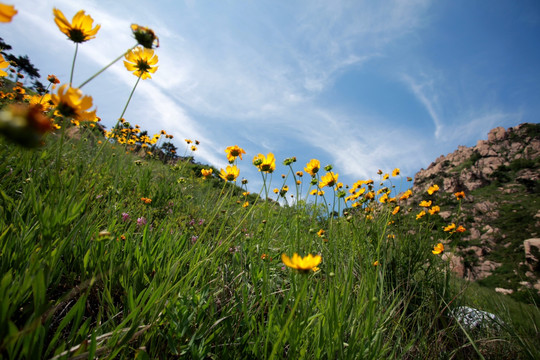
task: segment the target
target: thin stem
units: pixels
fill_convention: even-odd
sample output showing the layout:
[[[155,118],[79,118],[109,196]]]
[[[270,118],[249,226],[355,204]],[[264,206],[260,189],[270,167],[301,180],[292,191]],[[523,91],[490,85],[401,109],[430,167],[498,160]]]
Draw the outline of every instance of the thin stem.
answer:
[[[107,69],[123,57],[129,52],[135,48],[138,44],[135,44],[135,45],[123,53],[107,65],[99,71],[82,83],[79,87],[80,90],[84,85],[85,85],[91,81],[98,76]]]
[[[141,74],[138,78],[130,94],[126,104],[114,128],[117,128],[126,111],[129,104],[136,88],[142,76],[142,72]]]
[[[76,43],[75,53],[74,56],[72,64],[71,72],[70,76],[70,80],[69,84],[71,88],[72,85],[72,81],[73,77],[74,69],[75,64],[78,50],[78,43]]]

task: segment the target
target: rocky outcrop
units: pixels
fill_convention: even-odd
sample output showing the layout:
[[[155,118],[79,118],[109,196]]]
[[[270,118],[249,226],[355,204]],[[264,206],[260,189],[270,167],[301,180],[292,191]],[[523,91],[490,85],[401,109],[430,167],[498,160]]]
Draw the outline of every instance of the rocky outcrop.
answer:
[[[440,216],[446,222],[458,222],[468,230],[459,236],[459,240],[452,244],[453,253],[446,256],[454,273],[460,277],[475,281],[481,281],[489,278],[488,283],[499,288],[501,293],[514,295],[524,288],[540,291],[540,209],[540,134],[540,124],[522,124],[508,129],[497,127],[489,132],[486,140],[480,140],[473,147],[459,146],[457,150],[445,156],[441,155],[425,169],[421,169],[414,178],[413,197],[409,201],[416,204],[425,197],[427,188],[434,184],[440,185],[439,200],[443,200],[445,207],[441,206]],[[460,217],[456,219],[457,202],[452,194],[463,191],[467,195],[460,203]]]

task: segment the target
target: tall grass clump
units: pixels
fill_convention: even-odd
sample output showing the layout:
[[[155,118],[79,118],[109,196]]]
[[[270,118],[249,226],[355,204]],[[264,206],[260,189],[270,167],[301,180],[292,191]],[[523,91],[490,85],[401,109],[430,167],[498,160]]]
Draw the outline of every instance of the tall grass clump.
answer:
[[[477,337],[457,322],[451,310],[463,303],[461,287],[452,280],[445,244],[465,230],[461,225],[442,223],[437,202],[438,185],[430,186],[420,204],[412,203],[410,189],[396,194],[392,181],[401,180],[398,169],[375,180],[361,180],[349,187],[337,181],[340,175],[314,158],[302,168],[293,156],[282,163],[288,174],[274,190],[271,177],[277,166],[273,153],[255,155],[251,164],[243,165],[245,151],[236,144],[225,149],[229,165],[219,170],[194,163],[193,155],[200,143],[186,138],[186,152],[179,156],[165,131],[150,137],[147,132],[123,119],[135,87],[157,69],[157,58],[152,50],[157,38],[152,30],[136,25],[131,27],[140,46],[127,51],[125,65],[138,79],[115,126],[107,132],[98,122],[91,98],[69,84],[60,85],[55,93],[32,96],[14,92],[9,79],[4,80],[0,112],[0,160],[0,357],[8,359],[158,358],[273,359],[319,359],[442,358],[482,356]],[[59,29],[77,44],[94,37],[99,29],[83,12],[77,13],[72,25],[55,9]],[[258,194],[247,192],[247,180],[237,181],[243,166],[257,166],[264,183]],[[529,342],[505,348],[514,355]],[[294,179],[294,190],[287,185],[287,177]],[[294,201],[285,200],[292,192]]]

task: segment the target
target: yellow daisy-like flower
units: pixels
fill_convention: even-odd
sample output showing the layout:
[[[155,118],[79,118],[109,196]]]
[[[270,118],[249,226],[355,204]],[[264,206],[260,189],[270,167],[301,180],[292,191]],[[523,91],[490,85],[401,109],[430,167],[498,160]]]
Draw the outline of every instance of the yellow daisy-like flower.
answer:
[[[389,174],[387,173],[385,173],[382,179],[385,180],[387,180],[389,178]]]
[[[242,154],[246,154],[245,150],[236,145],[232,146],[228,146],[225,150],[229,163],[232,163],[238,156],[242,161]]]
[[[320,229],[317,233],[318,236],[320,237],[324,237],[325,233],[325,230],[324,229]]]
[[[156,54],[155,56],[154,50],[142,47],[137,47],[125,55],[125,59],[124,64],[127,70],[132,71],[135,76],[140,77],[144,80],[152,77],[151,76],[150,73],[156,73],[158,66],[157,67],[158,58]]]
[[[440,207],[436,205],[434,206],[427,211],[430,213],[430,215],[434,215],[440,212]]]
[[[400,170],[399,168],[395,168],[392,172],[392,176],[394,177],[399,175],[400,174]]]
[[[419,205],[419,206],[423,207],[428,208],[431,206],[432,202],[431,200],[427,201],[426,200],[422,200]]]
[[[408,199],[411,195],[412,197],[412,192],[410,189],[408,190],[399,197],[399,199],[400,201]]]
[[[436,183],[435,185],[430,186],[427,191],[429,195],[431,195],[436,192],[439,191],[439,187]]]
[[[321,181],[320,182],[319,187],[322,188],[326,186],[330,187],[334,186],[337,182],[339,174],[336,174],[332,172],[328,172],[328,173],[321,177]]]
[[[138,43],[139,44],[146,48],[151,49],[154,47],[159,47],[159,38],[155,34],[153,30],[147,27],[141,26],[137,24],[132,24],[131,27],[134,36]]]
[[[248,207],[249,205],[249,201],[248,203],[247,201],[243,203],[242,206],[244,208]]]
[[[396,206],[392,212],[392,215],[396,215],[400,210],[400,206]]]
[[[436,255],[441,254],[444,250],[444,245],[441,243],[437,243],[439,244],[435,245],[433,251],[432,249],[432,253]]]
[[[0,53],[0,77],[4,77],[8,76],[7,72],[3,70],[9,67],[10,63],[4,59],[2,55]]]
[[[301,257],[296,253],[294,253],[291,259],[286,254],[282,254],[282,260],[284,264],[288,267],[298,270],[302,272],[306,272],[310,270],[315,271],[319,270],[317,266],[321,263],[322,259],[321,255],[315,255],[309,254],[305,257]]]
[[[206,179],[207,179],[211,177],[213,172],[213,169],[209,168],[211,169],[201,169],[201,174],[205,180]]]
[[[315,174],[319,171],[320,167],[320,161],[316,159],[312,159],[305,165],[307,166],[303,169],[308,173],[313,177],[317,175]]]
[[[445,229],[442,229],[446,232],[455,232],[453,231],[457,228],[456,227],[455,223],[451,223],[451,224],[443,228]]]
[[[70,40],[76,43],[81,43],[94,38],[101,26],[97,24],[92,30],[93,20],[90,15],[86,15],[84,10],[81,10],[74,15],[71,23],[66,19],[64,15],[60,10],[53,8],[54,20],[61,32],[65,34]]]
[[[235,164],[234,166],[227,166],[225,170],[221,169],[219,177],[220,176],[223,180],[230,181],[235,181],[236,179],[239,175],[239,169],[238,169]]]
[[[61,115],[81,121],[94,121],[96,118],[96,110],[88,111],[92,106],[92,97],[88,95],[84,96],[81,90],[77,88],[73,88],[66,84],[63,84],[58,90],[57,94],[51,94],[51,99],[56,107],[56,109]]]
[[[426,212],[424,211],[422,211],[416,215],[416,220],[418,220],[425,216],[426,214]]]
[[[14,16],[19,12],[15,9],[14,5],[9,5],[0,3],[0,22],[5,22],[3,23],[11,22],[13,17]]]
[[[258,167],[259,171],[270,173],[272,173],[275,169],[275,158],[273,153],[269,153],[266,157],[262,154],[258,154],[258,155],[254,157],[253,162],[254,165]]]
[[[462,190],[461,192],[457,192],[453,195],[455,196],[457,200],[460,200],[464,198],[465,196],[465,194]]]
[[[465,232],[466,230],[466,228],[461,225],[457,227],[455,231],[461,233]]]

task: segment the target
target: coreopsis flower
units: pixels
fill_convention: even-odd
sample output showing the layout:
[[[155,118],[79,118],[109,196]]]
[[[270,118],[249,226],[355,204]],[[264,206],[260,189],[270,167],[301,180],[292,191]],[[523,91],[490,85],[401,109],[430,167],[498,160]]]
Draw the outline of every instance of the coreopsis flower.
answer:
[[[245,150],[236,145],[232,146],[230,146],[225,149],[225,152],[227,156],[229,163],[232,163],[238,156],[242,161],[242,154],[246,154]]]
[[[399,175],[400,174],[400,170],[399,168],[395,168],[392,172],[392,176],[394,177]]]
[[[416,220],[418,220],[425,216],[426,214],[426,212],[424,211],[422,211],[416,215]]]
[[[457,227],[455,231],[459,233],[462,233],[466,231],[466,228],[461,225]]]
[[[437,184],[433,184],[435,185],[430,186],[427,191],[429,195],[431,195],[436,192],[439,191],[439,186]]]
[[[247,201],[243,203],[242,206],[244,208],[248,207],[249,206],[249,202]]]
[[[42,136],[46,133],[52,130],[52,124],[50,119],[43,114],[43,107],[40,105],[12,104],[0,110],[0,133],[4,134],[7,138],[27,147],[34,147],[41,144]]]
[[[432,201],[431,200],[427,201],[426,200],[422,200],[419,205],[421,207],[429,208],[432,204]]]
[[[144,197],[143,198],[142,196],[141,201],[146,204],[150,204],[152,201],[152,199]]]
[[[318,190],[316,189],[314,189],[310,191],[310,195],[317,195]]]
[[[319,187],[322,188],[326,186],[330,187],[334,186],[337,182],[339,174],[336,174],[332,172],[328,172],[328,173],[321,177],[321,181],[320,182]]]
[[[94,38],[101,26],[97,24],[92,30],[93,20],[90,15],[86,15],[84,10],[81,10],[74,15],[71,23],[66,19],[64,15],[60,10],[53,8],[54,20],[61,32],[65,34],[70,40],[76,43],[81,43]]]
[[[275,169],[275,158],[273,153],[269,153],[266,157],[262,154],[258,154],[258,155],[254,157],[253,162],[254,165],[258,167],[259,171],[270,173],[272,173]]]
[[[220,176],[223,180],[230,181],[235,181],[239,174],[239,169],[238,169],[235,164],[234,166],[227,166],[225,170],[221,169],[219,177]]]
[[[320,237],[324,237],[325,233],[325,230],[324,229],[320,229],[317,233],[318,236]]]
[[[400,206],[396,206],[392,212],[392,215],[396,215],[400,210]]]
[[[373,261],[373,266],[380,266],[380,263],[377,259],[374,263]]]
[[[274,188],[273,191],[276,195],[277,194],[279,193],[279,189],[278,188]]]
[[[4,59],[4,58],[1,53],[0,56],[0,77],[4,77],[8,76],[8,73],[2,69],[5,69],[9,67],[10,63]]]
[[[451,224],[443,228],[444,231],[447,232],[455,232],[453,231],[457,228],[456,227],[455,223],[451,223]]]
[[[294,253],[291,259],[286,254],[282,254],[282,260],[284,264],[288,267],[295,269],[301,272],[306,272],[310,270],[315,271],[319,270],[317,266],[321,263],[322,259],[323,258],[319,255],[312,256],[314,255],[309,254],[305,257],[301,257],[296,253]]]
[[[433,251],[432,249],[432,253],[436,255],[441,254],[444,250],[444,245],[441,243],[437,243],[439,244],[435,245]]]
[[[155,34],[153,30],[147,27],[141,26],[137,24],[132,24],[131,29],[135,38],[139,44],[146,48],[151,49],[154,47],[159,47],[159,38]]]
[[[54,75],[48,75],[47,80],[52,84],[59,84],[60,82],[60,80]]]
[[[279,192],[280,196],[285,197],[286,193],[288,192],[289,188],[287,185],[284,185]]]
[[[312,159],[305,165],[307,166],[303,169],[308,173],[313,177],[317,175],[315,174],[319,171],[320,167],[320,161],[316,159]]]
[[[144,80],[151,78],[150,73],[156,73],[158,66],[157,67],[158,58],[156,54],[155,56],[154,50],[142,47],[136,47],[127,53],[125,56],[124,64],[127,70],[132,71],[135,76],[139,77]]]
[[[58,90],[57,94],[51,94],[51,99],[55,106],[57,111],[62,115],[80,121],[86,120],[87,121],[94,121],[96,118],[96,110],[88,111],[92,106],[92,97],[88,96],[89,95],[84,96],[81,90],[77,88],[73,88],[66,84],[63,84]]]
[[[388,195],[389,194],[385,193],[379,198],[379,202],[382,203],[387,203],[388,201]]]
[[[457,192],[453,195],[455,196],[457,200],[460,200],[464,198],[465,196],[465,194],[462,190],[461,192]]]
[[[434,215],[440,212],[440,207],[436,205],[434,206],[427,211],[430,213],[430,215]]]
[[[211,169],[201,169],[201,174],[205,180],[206,179],[207,179],[211,177],[213,173],[213,169],[209,168]]]
[[[297,171],[296,174],[298,177],[303,177],[303,172],[301,171]]]
[[[197,152],[197,148],[194,144],[192,147],[191,145],[191,151],[195,152],[196,150]]]
[[[0,22],[2,22],[7,23],[12,21],[13,16],[14,16],[19,12],[15,9],[14,5],[9,5],[0,3]]]
[[[400,201],[408,199],[411,195],[412,197],[412,192],[410,189],[408,190],[399,197],[399,199]]]
[[[389,178],[389,174],[387,173],[385,173],[382,179],[385,180],[387,180]]]

